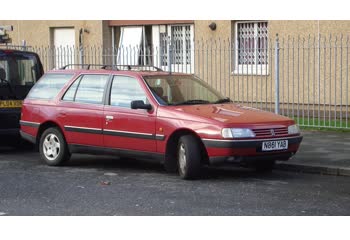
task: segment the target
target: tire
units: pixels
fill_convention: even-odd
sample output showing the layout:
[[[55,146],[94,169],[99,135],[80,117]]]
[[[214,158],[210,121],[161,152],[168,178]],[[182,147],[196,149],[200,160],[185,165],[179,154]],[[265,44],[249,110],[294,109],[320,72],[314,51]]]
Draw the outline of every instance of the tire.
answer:
[[[44,131],[40,138],[39,149],[39,150],[41,157],[47,165],[52,166],[59,166],[63,164],[65,162],[69,160],[70,156],[70,154],[68,149],[67,144],[61,132],[56,128],[48,128],[48,129]]]
[[[200,175],[201,165],[201,148],[196,137],[192,135],[185,135],[180,138],[178,144],[177,151],[177,155],[178,169],[180,177],[187,180],[193,179],[197,179]]]
[[[260,173],[267,173],[272,172],[272,169],[273,171],[275,165],[275,161],[273,160],[264,160],[260,161],[257,161],[254,165],[256,171]]]

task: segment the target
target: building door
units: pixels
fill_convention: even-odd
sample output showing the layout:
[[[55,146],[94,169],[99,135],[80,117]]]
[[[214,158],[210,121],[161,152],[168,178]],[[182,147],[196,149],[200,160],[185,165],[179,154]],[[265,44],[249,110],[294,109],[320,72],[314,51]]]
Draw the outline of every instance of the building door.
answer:
[[[75,49],[75,32],[74,28],[54,28],[53,30],[53,34],[54,56],[54,68],[59,68],[66,65],[75,63],[74,55]]]

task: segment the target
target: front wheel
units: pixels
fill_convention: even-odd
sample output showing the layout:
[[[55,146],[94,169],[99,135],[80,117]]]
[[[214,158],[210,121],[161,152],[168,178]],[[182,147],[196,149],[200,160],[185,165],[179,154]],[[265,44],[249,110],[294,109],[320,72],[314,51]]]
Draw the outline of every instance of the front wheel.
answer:
[[[182,179],[195,179],[199,177],[201,168],[201,151],[200,146],[197,139],[194,136],[190,135],[185,135],[180,138],[178,144],[178,152],[177,156],[178,160],[178,166],[179,174]]]
[[[44,160],[47,165],[54,166],[58,166],[63,164],[64,162],[69,160],[70,156],[66,142],[61,132],[56,128],[50,128],[46,130],[45,130],[41,136],[40,140],[39,149],[41,157]]]

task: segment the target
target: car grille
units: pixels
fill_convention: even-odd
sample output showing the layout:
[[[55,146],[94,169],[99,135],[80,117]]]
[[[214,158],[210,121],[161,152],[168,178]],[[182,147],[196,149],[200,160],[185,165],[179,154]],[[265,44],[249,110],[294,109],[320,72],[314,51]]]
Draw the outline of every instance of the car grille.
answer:
[[[255,133],[256,137],[275,137],[288,135],[288,128],[284,127],[283,128],[279,128],[263,129],[253,129],[252,131]]]

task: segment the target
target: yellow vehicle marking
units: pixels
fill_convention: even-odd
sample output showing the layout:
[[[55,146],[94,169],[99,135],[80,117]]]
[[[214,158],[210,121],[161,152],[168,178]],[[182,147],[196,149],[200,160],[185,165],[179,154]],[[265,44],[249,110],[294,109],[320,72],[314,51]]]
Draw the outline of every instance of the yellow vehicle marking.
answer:
[[[22,106],[22,100],[4,100],[0,101],[0,108],[21,108]]]

